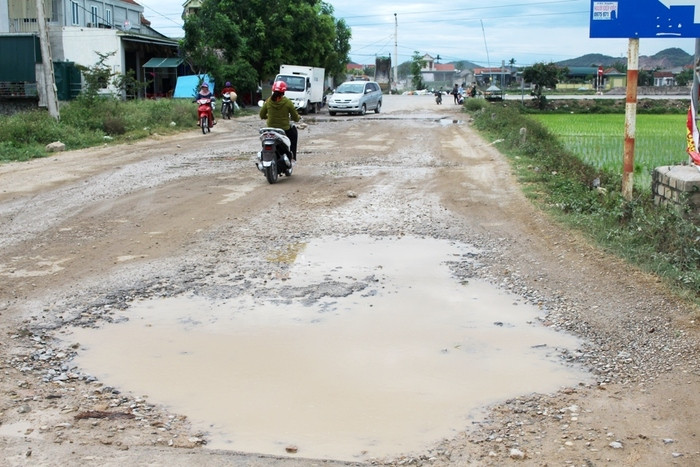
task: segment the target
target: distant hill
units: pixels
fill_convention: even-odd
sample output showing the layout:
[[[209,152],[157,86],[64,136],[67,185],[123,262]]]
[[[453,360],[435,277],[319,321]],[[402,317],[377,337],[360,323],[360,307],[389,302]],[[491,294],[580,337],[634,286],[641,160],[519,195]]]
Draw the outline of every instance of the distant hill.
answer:
[[[639,57],[639,65],[640,69],[649,70],[659,69],[666,70],[688,66],[693,66],[694,56],[679,48],[667,48],[651,56],[645,56],[643,55]],[[620,62],[627,64],[627,57],[614,57],[596,53],[592,53],[575,58],[556,62],[555,64],[560,66],[575,67],[594,67],[601,66],[608,67]],[[465,60],[447,62],[455,65],[456,70],[472,70],[476,68],[483,68],[484,66]],[[410,72],[410,62],[407,61],[399,66],[399,76],[409,76]],[[521,68],[516,62],[515,68]],[[500,64],[492,66],[500,66]]]
[[[456,70],[472,70],[476,68],[483,68],[483,66],[481,65],[476,64],[472,62],[464,60],[460,61],[458,61],[448,62],[454,64]]]
[[[683,50],[679,48],[669,48],[661,51],[651,56],[645,56],[643,55],[639,57],[639,65],[640,69],[669,69],[693,65],[694,57]],[[618,62],[627,63],[627,57],[613,57],[601,54],[588,54],[577,58],[556,62],[557,65],[571,67],[610,66]]]

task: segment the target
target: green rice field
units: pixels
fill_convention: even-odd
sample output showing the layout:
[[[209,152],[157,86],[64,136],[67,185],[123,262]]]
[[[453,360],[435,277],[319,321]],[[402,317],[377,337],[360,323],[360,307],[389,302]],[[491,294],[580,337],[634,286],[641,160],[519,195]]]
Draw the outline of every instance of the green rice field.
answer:
[[[624,146],[624,115],[616,114],[543,114],[531,116],[544,125],[574,154],[591,165],[618,173],[622,173]],[[651,172],[658,166],[678,164],[688,160],[686,149],[686,115],[655,115],[643,114],[636,116],[635,150],[634,163],[634,184],[636,189],[651,189]]]

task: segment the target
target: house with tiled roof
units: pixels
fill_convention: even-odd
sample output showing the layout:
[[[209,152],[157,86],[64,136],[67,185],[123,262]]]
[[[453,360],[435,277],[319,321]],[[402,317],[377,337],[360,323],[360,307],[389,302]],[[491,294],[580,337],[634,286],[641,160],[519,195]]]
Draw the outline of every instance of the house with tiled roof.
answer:
[[[675,78],[675,74],[670,71],[653,71],[654,86],[676,86]]]
[[[443,64],[437,63],[435,58],[428,54],[425,54],[421,59],[423,63],[423,67],[421,69],[422,78],[424,82],[454,82],[458,77],[458,72],[455,68],[454,64]]]

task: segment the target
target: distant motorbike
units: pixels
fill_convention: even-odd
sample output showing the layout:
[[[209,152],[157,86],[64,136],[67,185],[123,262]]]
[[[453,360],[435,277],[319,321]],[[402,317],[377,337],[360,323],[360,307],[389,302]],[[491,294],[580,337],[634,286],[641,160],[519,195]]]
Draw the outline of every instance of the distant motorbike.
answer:
[[[435,91],[435,96],[436,104],[441,105],[442,103],[442,92],[438,91],[436,93]]]
[[[230,119],[234,113],[234,103],[237,97],[236,93],[227,93],[229,92],[223,94],[221,107],[222,117],[226,119]]]
[[[209,133],[213,124],[213,118],[214,98],[201,98],[196,100],[198,107],[199,124],[202,130],[203,134]]]
[[[291,147],[291,143],[284,130],[279,128],[264,127],[259,130],[262,147],[260,152],[258,152],[256,166],[265,176],[269,184],[275,184],[280,173],[290,177],[292,174],[293,166],[291,160],[292,156]]]

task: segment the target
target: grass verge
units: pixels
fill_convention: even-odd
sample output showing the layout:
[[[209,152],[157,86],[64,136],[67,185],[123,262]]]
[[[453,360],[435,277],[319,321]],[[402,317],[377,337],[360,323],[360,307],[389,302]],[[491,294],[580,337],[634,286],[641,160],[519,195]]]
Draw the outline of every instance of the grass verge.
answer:
[[[169,99],[122,101],[109,98],[99,99],[79,99],[61,104],[59,121],[53,120],[45,109],[19,113],[9,116],[0,116],[0,162],[21,161],[47,156],[46,145],[53,142],[60,141],[66,145],[66,150],[73,150],[105,144],[130,142],[148,137],[154,134],[172,134],[195,129],[197,118],[197,106],[188,99]],[[242,109],[235,116],[251,112],[248,110]]]
[[[583,232],[602,248],[647,271],[655,274],[670,284],[679,295],[700,305],[700,220],[690,218],[688,214],[674,209],[655,205],[650,190],[635,192],[632,200],[626,200],[621,193],[621,175],[608,170],[595,168],[583,162],[569,151],[540,123],[526,114],[518,104],[502,103],[490,104],[482,100],[473,100],[466,103],[465,108],[474,118],[474,127],[491,140],[502,140],[499,148],[508,158],[528,197],[560,221]]]

